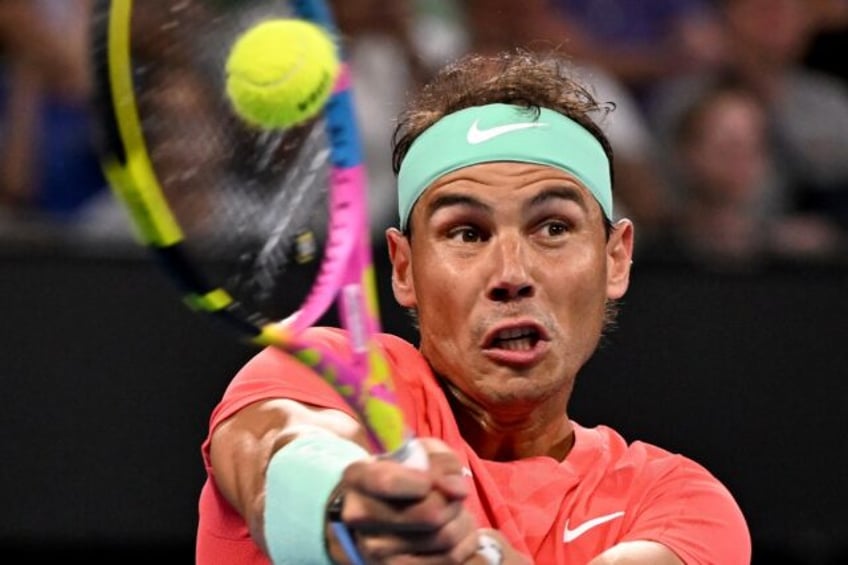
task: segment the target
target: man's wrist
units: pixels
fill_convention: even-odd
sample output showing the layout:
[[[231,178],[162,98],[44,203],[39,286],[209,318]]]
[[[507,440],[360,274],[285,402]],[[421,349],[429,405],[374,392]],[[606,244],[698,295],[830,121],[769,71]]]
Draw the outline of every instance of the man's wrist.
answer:
[[[345,466],[368,455],[366,451],[355,443],[329,434],[297,437],[273,455],[266,471],[264,522],[264,534],[269,555],[273,563],[282,565],[293,564],[330,562],[330,557],[326,551],[326,503],[335,493]]]

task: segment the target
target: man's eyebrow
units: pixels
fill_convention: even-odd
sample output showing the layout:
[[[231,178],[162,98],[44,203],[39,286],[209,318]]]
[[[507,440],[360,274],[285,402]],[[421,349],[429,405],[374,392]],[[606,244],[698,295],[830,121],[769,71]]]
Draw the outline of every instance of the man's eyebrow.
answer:
[[[576,203],[584,212],[588,212],[588,207],[585,196],[578,188],[565,185],[545,189],[525,204],[524,208],[529,210],[554,200],[564,200]],[[453,193],[441,195],[433,199],[427,206],[427,216],[431,217],[441,209],[453,206],[463,206],[472,208],[482,212],[489,213],[493,211],[491,206],[470,195]]]
[[[560,199],[574,202],[585,212],[589,211],[584,193],[575,187],[569,186],[558,186],[544,190],[531,199],[525,206],[526,209],[531,209],[542,205],[550,201]]]
[[[445,194],[437,197],[427,204],[427,216],[431,217],[441,209],[453,206],[464,206],[473,208],[483,212],[491,212],[492,210],[490,206],[471,196],[462,194]]]

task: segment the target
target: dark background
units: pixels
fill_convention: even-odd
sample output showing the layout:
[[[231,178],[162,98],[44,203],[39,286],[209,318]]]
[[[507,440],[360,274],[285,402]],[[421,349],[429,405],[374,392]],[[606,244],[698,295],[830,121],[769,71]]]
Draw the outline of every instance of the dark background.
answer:
[[[51,557],[166,557],[192,563],[197,497],[204,477],[200,452],[210,411],[233,373],[254,350],[233,340],[228,330],[183,308],[169,282],[142,254],[29,243],[22,250],[13,245],[0,246],[0,303],[1,307],[0,374],[4,400],[0,414],[0,555],[17,556],[19,563]],[[618,325],[579,378],[570,415],[584,425],[609,424],[631,439],[643,439],[688,455],[711,469],[734,492],[751,526],[755,563],[848,563],[848,488],[845,455],[848,420],[848,326],[848,266],[841,264],[774,265],[749,274],[712,273],[650,259],[636,262],[630,291],[622,305]],[[385,249],[377,252],[385,329],[415,339],[406,317],[390,300]]]

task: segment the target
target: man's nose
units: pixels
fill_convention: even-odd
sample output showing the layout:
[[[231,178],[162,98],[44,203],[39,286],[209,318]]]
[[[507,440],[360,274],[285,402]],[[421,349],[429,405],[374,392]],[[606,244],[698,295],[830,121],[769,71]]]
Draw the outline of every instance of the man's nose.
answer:
[[[532,297],[536,293],[528,268],[527,259],[527,252],[522,241],[519,237],[506,237],[496,241],[492,247],[491,265],[493,269],[491,283],[487,292],[487,297],[494,301],[503,302]]]

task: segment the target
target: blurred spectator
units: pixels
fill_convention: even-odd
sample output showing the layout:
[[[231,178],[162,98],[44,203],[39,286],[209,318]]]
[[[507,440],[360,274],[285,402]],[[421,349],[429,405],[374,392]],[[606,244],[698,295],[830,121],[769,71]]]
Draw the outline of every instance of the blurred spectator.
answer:
[[[14,218],[62,220],[70,217],[94,195],[105,188],[92,143],[87,105],[90,92],[90,79],[87,66],[87,44],[88,0],[4,0],[0,5],[0,205]]]
[[[780,197],[797,211],[819,215],[848,229],[848,87],[836,77],[808,69],[801,63],[815,28],[815,14],[804,0],[721,0],[721,7],[726,23],[728,42],[732,55],[728,60],[727,70],[735,75],[764,102],[767,118],[770,150],[785,191]],[[665,139],[681,111],[719,79],[719,73],[706,73],[668,84],[651,112]]]
[[[466,0],[461,3],[468,41],[465,46],[471,51],[491,54],[518,48],[539,51],[558,51],[567,54],[571,41],[571,29],[564,20],[555,16],[546,0],[527,0],[523,2],[513,2],[506,0]]]
[[[633,219],[639,227],[638,244],[647,244],[661,233],[669,216],[666,189],[658,169],[657,146],[640,107],[624,84],[602,67],[570,56],[570,26],[552,11],[548,0],[530,0],[520,3],[507,0],[465,0],[465,18],[469,36],[469,49],[476,52],[494,53],[515,48],[560,53],[564,64],[572,66],[601,101],[614,103],[613,112],[597,118],[609,138],[615,155],[615,167],[616,215],[625,215]]]
[[[550,5],[561,17],[567,26],[568,50],[576,58],[601,67],[609,71],[633,91],[640,103],[646,103],[657,83],[680,75],[714,68],[723,62],[725,55],[723,31],[710,0],[548,0]]]
[[[755,93],[745,85],[729,78],[721,80],[703,92],[683,110],[673,127],[671,160],[679,193],[679,209],[666,252],[677,251],[684,260],[715,269],[748,270],[759,268],[763,261],[778,258],[806,258],[827,256],[836,249],[839,235],[836,229],[821,218],[794,213],[785,209],[768,139],[765,109]]]
[[[414,10],[414,23],[412,31],[415,47],[424,61],[429,73],[438,69],[467,51],[467,39],[462,5],[466,0],[413,0]]]

